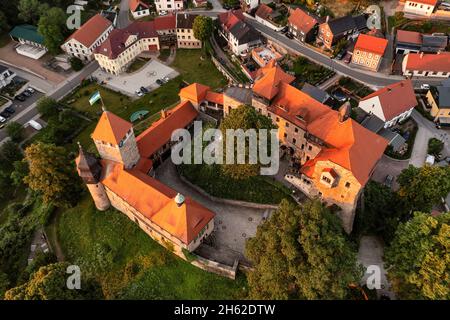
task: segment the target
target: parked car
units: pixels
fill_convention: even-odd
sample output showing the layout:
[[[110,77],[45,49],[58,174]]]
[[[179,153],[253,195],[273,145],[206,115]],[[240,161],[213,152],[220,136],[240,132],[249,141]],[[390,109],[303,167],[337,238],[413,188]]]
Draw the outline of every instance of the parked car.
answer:
[[[144,94],[149,92],[150,91],[146,88],[142,86],[140,89],[141,92],[144,93]]]
[[[6,118],[5,118],[1,116],[0,117],[0,123],[2,123],[6,122]]]
[[[31,97],[32,93],[30,93],[30,92],[26,90],[22,92],[22,96],[23,95],[27,97]]]
[[[41,124],[34,120],[30,120],[27,124],[28,124],[33,128],[38,131],[42,129],[43,128]]]
[[[281,33],[285,33],[290,29],[288,28],[290,27],[287,26],[283,27],[280,31]]]
[[[0,124],[0,129],[2,129],[7,125],[4,124]]]
[[[344,57],[346,53],[346,50],[343,50],[339,52],[335,57],[337,60],[342,60]]]
[[[5,111],[1,111],[3,112],[0,112],[0,116],[6,119],[8,119],[11,115],[11,114]]]
[[[428,154],[426,155],[425,164],[433,165],[435,162],[435,156]]]
[[[140,89],[139,89],[135,91],[136,95],[139,97],[143,96],[144,95],[143,92],[142,93]]]
[[[32,94],[36,93],[35,92],[35,89],[31,88],[33,87],[29,87],[25,90],[31,93]]]
[[[288,32],[286,32],[285,35],[287,38],[292,39],[294,38],[294,35],[292,33]]]
[[[339,89],[338,89],[333,92],[333,97],[339,101],[340,102],[344,102],[348,100],[348,99],[347,95],[344,92]]]
[[[387,175],[384,182],[384,185],[388,187],[388,188],[392,188],[392,185],[394,177],[391,175]]]
[[[11,114],[14,114],[15,113],[15,109],[11,106],[10,106],[6,108],[5,107],[5,111]]]
[[[161,86],[162,85],[165,83],[160,79],[158,79],[157,78],[156,83]]]
[[[26,100],[26,97],[21,94],[18,95],[14,98],[19,101],[23,101],[22,102]]]
[[[163,79],[166,83],[171,80],[170,79],[168,76],[167,76],[166,75]]]
[[[159,15],[162,16],[164,16],[168,14],[168,11],[162,10],[160,12],[159,10]]]
[[[347,53],[344,58],[343,61],[344,63],[349,64],[351,60],[352,56],[351,54]]]
[[[423,90],[429,90],[430,89],[430,85],[428,84],[423,84],[419,87]]]

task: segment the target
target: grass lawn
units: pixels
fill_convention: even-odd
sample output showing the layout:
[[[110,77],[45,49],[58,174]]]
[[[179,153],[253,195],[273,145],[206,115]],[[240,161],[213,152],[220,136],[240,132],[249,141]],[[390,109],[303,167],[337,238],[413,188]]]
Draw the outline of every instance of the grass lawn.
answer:
[[[161,49],[159,54],[158,59],[162,61],[166,61],[170,55],[170,49]]]
[[[262,176],[258,176],[243,180],[235,180],[228,177],[222,173],[220,167],[216,165],[199,164],[201,165],[190,164],[192,165],[183,165],[179,167],[180,173],[191,182],[204,190],[212,196],[228,199],[267,204],[278,204],[284,199],[292,200],[290,190],[280,183],[268,177]]]
[[[228,279],[200,270],[172,254],[150,238],[123,214],[111,209],[105,212],[100,212],[96,210],[91,199],[87,195],[75,208],[62,212],[57,222],[58,237],[65,256],[70,262],[80,265],[82,271],[93,275],[101,283],[105,298],[150,299],[229,299],[241,297],[246,291],[246,281],[244,276],[240,276],[236,281]]]
[[[130,65],[126,72],[128,73],[132,73],[137,71],[141,69],[149,60],[148,59],[138,58]]]
[[[0,97],[0,107],[9,102],[10,101],[2,97]]]

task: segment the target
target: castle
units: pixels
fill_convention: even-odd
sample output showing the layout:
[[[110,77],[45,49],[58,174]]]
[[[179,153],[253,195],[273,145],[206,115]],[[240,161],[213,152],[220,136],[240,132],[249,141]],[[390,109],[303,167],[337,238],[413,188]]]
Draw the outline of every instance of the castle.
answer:
[[[171,146],[171,134],[176,129],[189,127],[199,114],[190,102],[182,102],[171,110],[161,112],[161,119],[154,123],[146,130],[136,137],[131,123],[108,111],[104,110],[94,131],[91,136],[100,156],[100,160],[84,151],[81,145],[76,162],[78,173],[85,183],[98,210],[106,210],[112,206],[126,215],[151,237],[178,255],[184,257],[183,250],[194,251],[214,229],[214,213],[192,199],[184,196],[149,175],[155,167],[167,156]]]

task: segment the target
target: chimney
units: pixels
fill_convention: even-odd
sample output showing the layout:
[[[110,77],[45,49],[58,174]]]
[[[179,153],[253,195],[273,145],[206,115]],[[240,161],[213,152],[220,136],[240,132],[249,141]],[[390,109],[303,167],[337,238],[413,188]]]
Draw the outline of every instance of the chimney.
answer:
[[[184,203],[185,202],[185,198],[182,194],[178,193],[175,198],[174,200],[177,205],[177,207],[181,207]]]
[[[351,107],[350,102],[346,101],[339,109],[338,112],[339,122],[341,123],[345,121],[349,118],[351,110]]]
[[[328,15],[327,14],[325,23],[328,23],[329,21],[330,16]]]
[[[162,109],[161,112],[161,118],[164,119],[167,117],[167,111],[164,109]]]

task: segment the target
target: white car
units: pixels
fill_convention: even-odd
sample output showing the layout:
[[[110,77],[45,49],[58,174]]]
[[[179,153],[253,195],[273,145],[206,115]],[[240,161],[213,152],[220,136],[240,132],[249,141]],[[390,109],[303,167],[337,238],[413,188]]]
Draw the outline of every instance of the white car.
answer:
[[[135,92],[138,97],[142,97],[144,95],[142,91],[138,89],[138,90],[135,91]]]
[[[6,122],[6,119],[4,117],[0,116],[0,123],[2,123]]]
[[[168,76],[167,76],[166,75],[163,79],[166,83],[171,80],[170,79]]]
[[[162,10],[160,12],[159,10],[159,15],[162,16],[164,16],[168,14],[168,11]]]
[[[35,94],[35,89],[31,88],[33,87],[29,87],[28,86],[27,91],[33,94],[34,92]]]
[[[424,90],[429,90],[430,89],[430,85],[428,84],[423,84],[419,87]]]
[[[31,127],[38,131],[39,131],[43,128],[41,124],[34,120],[30,120],[28,123]]]

